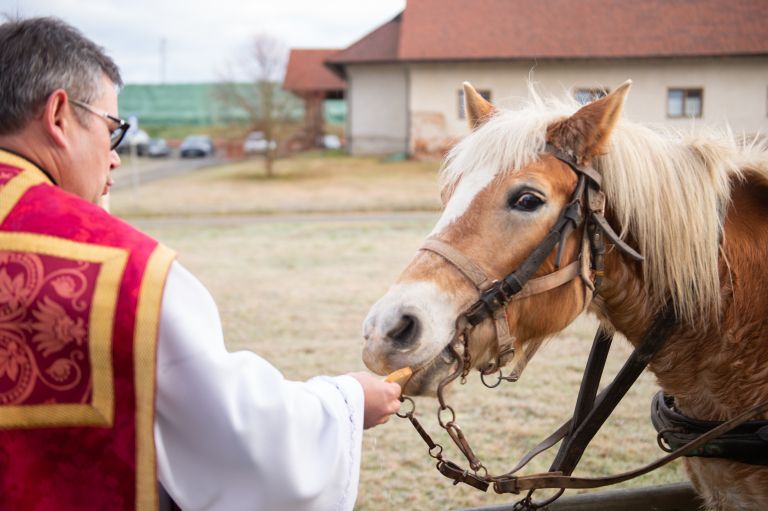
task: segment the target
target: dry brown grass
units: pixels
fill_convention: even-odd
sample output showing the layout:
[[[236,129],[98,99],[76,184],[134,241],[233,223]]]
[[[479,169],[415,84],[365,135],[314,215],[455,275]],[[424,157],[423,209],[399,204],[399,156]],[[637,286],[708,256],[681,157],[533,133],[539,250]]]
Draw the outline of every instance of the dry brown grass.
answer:
[[[303,158],[277,160],[275,167],[275,178],[264,179],[261,160],[252,159],[216,168],[195,170],[181,178],[153,182],[141,187],[139,194],[129,190],[121,190],[113,194],[112,209],[116,214],[126,216],[197,216],[243,214],[266,214],[308,212],[373,211],[387,210],[392,211],[435,210],[440,207],[436,177],[438,162],[389,162],[373,158],[329,157]]]
[[[181,261],[207,285],[219,304],[228,345],[233,350],[250,348],[272,362],[291,379],[305,379],[319,373],[335,374],[362,369],[360,324],[371,304],[382,295],[430,230],[433,219],[406,219],[390,221],[304,222],[249,223],[241,220],[214,226],[203,223],[163,223],[148,219],[134,219],[135,223],[177,250]],[[565,333],[550,341],[536,356],[519,382],[488,391],[474,378],[451,394],[450,401],[457,411],[457,420],[492,473],[505,472],[517,459],[569,416],[595,324],[589,318],[580,318]],[[365,434],[358,511],[401,509],[428,511],[504,503],[515,497],[481,493],[467,486],[454,486],[436,472],[419,437],[406,421],[397,418]],[[328,182],[313,175],[277,183],[248,182],[249,196],[269,204],[301,202],[298,198],[322,196],[322,204],[332,205],[332,197],[347,197],[354,188],[354,204],[364,204],[386,199],[379,185],[391,181],[390,193],[412,191],[410,201],[430,200],[413,191],[425,188],[429,179],[435,199],[434,170],[420,170],[420,164],[400,163],[397,177],[375,175],[385,165],[373,161],[371,168],[364,168],[366,160],[309,161]],[[651,375],[645,374],[589,448],[577,474],[603,475],[631,469],[660,455],[648,417],[650,398],[656,387]],[[203,204],[212,199],[203,197],[211,190],[233,190],[231,167],[154,185],[143,190],[145,204],[155,204],[163,212],[186,210],[190,203]],[[436,425],[434,400],[417,399],[418,417],[436,440],[445,445],[450,459],[466,464]],[[676,465],[624,485],[648,485],[684,479]],[[606,373],[613,374],[629,351],[626,341],[617,339]],[[363,174],[359,177],[345,175],[341,170],[347,164]],[[530,470],[545,470],[547,462],[536,462]],[[335,190],[332,181],[338,180],[343,191]],[[112,202],[119,204],[124,198],[117,193]],[[184,190],[187,196],[167,196]],[[416,168],[412,176],[406,169]]]

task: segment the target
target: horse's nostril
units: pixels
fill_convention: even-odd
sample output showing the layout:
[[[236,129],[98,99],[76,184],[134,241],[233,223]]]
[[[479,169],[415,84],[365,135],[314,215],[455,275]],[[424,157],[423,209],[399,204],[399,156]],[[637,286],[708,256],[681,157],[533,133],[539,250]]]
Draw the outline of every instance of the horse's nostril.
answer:
[[[419,320],[415,317],[407,314],[402,316],[397,324],[387,333],[387,337],[392,340],[393,344],[400,348],[406,348],[411,346],[419,336]]]

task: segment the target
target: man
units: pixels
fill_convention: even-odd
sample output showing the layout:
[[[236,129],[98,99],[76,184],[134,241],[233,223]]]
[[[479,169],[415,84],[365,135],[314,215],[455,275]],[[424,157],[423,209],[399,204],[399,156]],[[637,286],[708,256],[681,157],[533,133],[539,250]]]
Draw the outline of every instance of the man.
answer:
[[[115,150],[128,126],[117,117],[117,88],[123,84],[117,67],[100,48],[58,19],[38,18],[0,24],[0,510],[153,509],[157,502],[157,478],[183,510],[314,510],[351,509],[356,499],[362,429],[384,422],[398,407],[399,387],[364,373],[291,382],[254,353],[227,353],[215,304],[205,288],[174,259],[173,252],[93,205],[111,186],[110,172],[121,164]]]

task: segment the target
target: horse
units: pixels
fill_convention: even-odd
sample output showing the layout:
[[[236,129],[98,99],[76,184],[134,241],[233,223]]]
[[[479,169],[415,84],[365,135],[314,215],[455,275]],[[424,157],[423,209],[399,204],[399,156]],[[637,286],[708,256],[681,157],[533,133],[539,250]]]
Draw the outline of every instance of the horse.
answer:
[[[768,398],[768,147],[764,141],[739,139],[727,129],[685,132],[646,126],[623,119],[621,112],[631,85],[628,81],[603,97],[583,106],[568,98],[543,98],[534,91],[520,108],[499,110],[465,82],[465,109],[471,130],[446,156],[439,176],[444,210],[427,239],[387,292],[373,305],[363,324],[363,360],[369,369],[382,375],[409,365],[415,371],[402,392],[412,395],[432,395],[459,363],[451,345],[459,327],[456,318],[477,301],[483,289],[518,268],[543,240],[559,219],[580,181],[572,165],[593,169],[604,193],[604,217],[613,236],[605,236],[603,266],[597,271],[587,253],[583,223],[548,252],[532,276],[543,279],[569,265],[570,275],[504,303],[503,314],[481,322],[468,335],[464,357],[472,368],[487,374],[489,368],[511,367],[518,376],[538,347],[585,312],[596,316],[605,330],[619,332],[636,347],[661,310],[673,310],[677,327],[648,364],[663,392],[674,397],[674,409],[698,420],[725,421]],[[709,509],[768,509],[768,468],[719,458],[690,457],[684,459],[687,475]]]

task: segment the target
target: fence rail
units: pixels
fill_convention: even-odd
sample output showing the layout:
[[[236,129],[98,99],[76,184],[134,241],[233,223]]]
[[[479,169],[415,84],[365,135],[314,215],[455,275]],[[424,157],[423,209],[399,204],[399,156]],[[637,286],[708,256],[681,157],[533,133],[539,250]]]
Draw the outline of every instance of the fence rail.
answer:
[[[702,503],[689,483],[676,483],[672,484],[648,487],[614,490],[567,496],[562,497],[546,508],[547,511],[697,511],[701,508]],[[513,504],[458,510],[454,511],[513,511]]]

